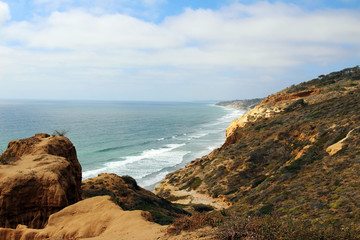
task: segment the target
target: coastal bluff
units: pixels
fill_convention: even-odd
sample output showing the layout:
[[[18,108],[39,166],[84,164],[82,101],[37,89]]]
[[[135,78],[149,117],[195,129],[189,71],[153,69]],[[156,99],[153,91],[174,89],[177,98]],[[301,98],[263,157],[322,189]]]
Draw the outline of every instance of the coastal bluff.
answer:
[[[59,211],[64,208],[81,200],[81,166],[78,161],[75,148],[71,142],[66,137],[60,136],[51,136],[47,134],[36,134],[35,136],[25,139],[11,141],[8,145],[7,149],[0,157],[0,227],[14,228],[19,224],[27,225],[32,228],[42,228],[51,214]]]
[[[341,227],[355,230],[360,234],[360,181],[359,177],[360,165],[360,143],[359,139],[360,127],[360,68],[357,66],[320,76],[312,80],[295,85],[268,96],[247,113],[232,122],[226,130],[226,139],[223,145],[209,154],[188,163],[185,167],[167,175],[165,179],[155,187],[155,193],[164,198],[184,201],[185,196],[189,202],[199,194],[211,197],[213,203],[221,201],[228,204],[228,210],[244,216],[264,217],[269,215],[277,217],[277,223],[286,225],[286,219],[309,222],[309,227],[321,231],[320,225],[323,229],[336,229],[337,233],[342,232]],[[358,239],[350,236],[343,239]]]

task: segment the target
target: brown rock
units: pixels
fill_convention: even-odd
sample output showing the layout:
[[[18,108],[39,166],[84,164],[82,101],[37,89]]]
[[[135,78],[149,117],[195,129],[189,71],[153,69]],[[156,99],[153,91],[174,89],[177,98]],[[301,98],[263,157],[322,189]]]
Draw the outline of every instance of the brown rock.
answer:
[[[142,210],[151,212],[153,221],[162,224],[169,224],[173,222],[178,218],[188,213],[175,205],[149,191],[138,186],[135,180],[128,176],[123,176],[121,177],[115,174],[99,174],[99,176],[85,180],[82,184],[82,190],[83,198],[87,198],[95,196],[107,195],[112,196],[119,206],[125,210]]]
[[[320,94],[325,89],[313,89],[315,90],[310,90],[297,92],[289,94],[281,95],[283,96],[278,96],[275,94],[270,96],[262,101],[261,104],[274,103],[295,99],[302,98],[314,95]]]
[[[71,204],[75,203],[81,199],[81,167],[78,161],[75,148],[68,138],[61,136],[50,136],[47,134],[38,134],[30,138],[11,141],[8,145],[7,149],[0,157],[0,226],[3,227],[15,228],[19,223],[34,228],[42,228],[51,214],[56,212]]]

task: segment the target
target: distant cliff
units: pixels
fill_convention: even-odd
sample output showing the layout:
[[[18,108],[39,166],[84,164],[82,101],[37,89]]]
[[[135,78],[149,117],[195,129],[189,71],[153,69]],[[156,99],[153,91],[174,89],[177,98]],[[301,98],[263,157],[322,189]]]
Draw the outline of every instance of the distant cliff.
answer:
[[[256,98],[254,99],[236,100],[228,101],[224,101],[216,103],[215,105],[222,106],[232,107],[237,109],[244,110],[249,110],[253,108],[264,99],[262,98]]]
[[[168,175],[156,188],[156,193],[163,197],[177,200],[180,195],[183,202],[186,197],[181,194],[187,191],[187,198],[190,203],[195,193],[211,197],[215,200],[227,203],[232,210],[242,214],[261,216],[271,213],[283,218],[289,217],[306,220],[313,224],[335,224],[349,226],[356,225],[360,230],[360,180],[359,176],[360,168],[360,70],[358,66],[331,73],[286,89],[265,98],[249,112],[231,123],[226,132],[226,143],[208,155],[193,161],[184,168]]]

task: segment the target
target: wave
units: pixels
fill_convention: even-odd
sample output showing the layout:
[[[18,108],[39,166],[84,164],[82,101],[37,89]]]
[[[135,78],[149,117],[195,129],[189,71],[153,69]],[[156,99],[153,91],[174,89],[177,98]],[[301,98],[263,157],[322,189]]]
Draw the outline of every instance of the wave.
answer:
[[[166,175],[172,172],[171,168],[167,167],[168,168],[163,168],[160,170],[147,175],[140,179],[139,180],[139,185],[143,186],[144,188],[148,189],[152,187],[159,182],[164,179]]]
[[[102,172],[111,172],[120,175],[130,175],[138,181],[139,185],[148,188],[152,188],[157,183],[163,179],[167,174],[185,166],[190,161],[203,156],[207,154],[216,148],[221,146],[225,139],[225,129],[232,120],[238,118],[247,111],[244,111],[226,107],[220,107],[226,111],[222,116],[210,122],[186,129],[181,133],[176,133],[172,135],[164,136],[160,136],[152,141],[145,142],[140,145],[151,143],[152,148],[145,146],[147,149],[137,154],[120,157],[120,156],[115,159],[108,159],[104,165],[97,169],[86,171],[83,174],[83,178],[93,177]],[[114,151],[113,155],[116,155],[116,150],[135,146],[133,145],[121,146],[102,149],[97,152]]]
[[[118,150],[130,147],[133,145],[126,145],[128,146],[123,146],[108,148],[103,149],[95,151],[98,153],[102,153],[111,151]]]
[[[122,175],[126,175],[127,171],[135,173],[131,175],[135,178],[143,177],[156,169],[162,166],[172,166],[182,161],[184,156],[190,151],[175,150],[187,144],[183,143],[181,144],[168,144],[160,148],[156,149],[151,149],[143,151],[142,153],[138,155],[121,157],[120,156],[119,161],[114,161],[105,163],[104,167],[92,170],[84,171],[83,176],[84,179],[97,176],[99,173],[106,172],[111,172]],[[141,169],[141,166],[147,166],[140,171],[136,171],[136,169]],[[151,163],[152,166],[148,166],[150,165],[144,163]]]
[[[145,141],[145,142],[134,144],[120,146],[116,147],[106,148],[95,151],[97,153],[102,153],[106,152],[119,150],[128,148],[136,146],[142,146],[152,143],[152,141]]]
[[[111,162],[104,164],[107,166],[113,168],[117,168],[121,166],[139,161],[143,159],[155,159],[162,155],[175,149],[185,145],[185,143],[183,144],[168,144],[163,147],[158,149],[154,149],[146,150],[139,155],[133,156],[129,156],[122,158],[125,160],[121,161]]]

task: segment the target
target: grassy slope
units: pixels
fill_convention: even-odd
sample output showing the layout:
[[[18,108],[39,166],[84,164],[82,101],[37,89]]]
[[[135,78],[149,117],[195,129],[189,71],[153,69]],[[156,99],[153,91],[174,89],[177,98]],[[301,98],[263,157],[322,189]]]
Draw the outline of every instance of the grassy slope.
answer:
[[[268,97],[268,102],[275,101],[281,97],[301,91],[317,89],[323,89],[320,94],[313,96],[281,113],[276,114],[269,118],[262,118],[236,130],[236,140],[230,144],[226,144],[209,155],[196,160],[185,168],[166,176],[170,183],[175,184],[183,188],[195,188],[191,184],[196,177],[196,190],[207,193],[213,197],[224,196],[233,203],[232,209],[242,214],[259,215],[275,213],[282,217],[290,216],[299,219],[305,219],[314,224],[322,223],[341,224],[360,224],[360,180],[359,176],[360,168],[360,92],[359,88],[360,78],[360,69],[357,67],[337,72],[294,86]],[[342,150],[331,156],[325,151],[328,147],[344,138],[353,129],[348,139],[344,142]],[[304,152],[302,156],[298,158],[300,152]]]

